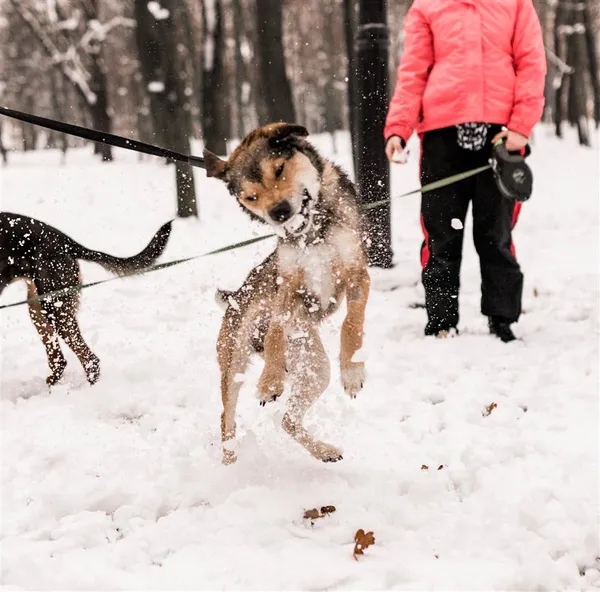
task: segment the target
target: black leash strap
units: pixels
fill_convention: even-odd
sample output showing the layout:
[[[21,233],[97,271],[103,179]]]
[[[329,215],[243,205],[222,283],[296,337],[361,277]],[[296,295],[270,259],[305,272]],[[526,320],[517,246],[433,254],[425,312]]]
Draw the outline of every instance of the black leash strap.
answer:
[[[205,168],[204,158],[196,156],[182,154],[171,150],[113,134],[99,131],[72,124],[54,120],[0,106],[0,114],[21,121],[88,140],[109,145],[116,147],[183,162],[199,168]]]

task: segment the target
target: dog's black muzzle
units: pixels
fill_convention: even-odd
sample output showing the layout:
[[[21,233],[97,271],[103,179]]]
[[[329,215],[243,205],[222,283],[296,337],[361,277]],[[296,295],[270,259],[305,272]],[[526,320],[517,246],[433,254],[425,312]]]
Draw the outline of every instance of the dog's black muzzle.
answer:
[[[293,210],[291,204],[287,201],[282,201],[269,210],[269,216],[276,222],[281,223],[285,222],[291,218],[293,214]]]
[[[527,201],[531,196],[533,184],[533,176],[530,167],[526,164],[525,160],[531,153],[530,145],[526,145],[524,155],[517,153],[508,151],[502,139],[492,146],[492,154],[490,161],[495,179],[497,185],[502,195],[507,199],[520,202]]]

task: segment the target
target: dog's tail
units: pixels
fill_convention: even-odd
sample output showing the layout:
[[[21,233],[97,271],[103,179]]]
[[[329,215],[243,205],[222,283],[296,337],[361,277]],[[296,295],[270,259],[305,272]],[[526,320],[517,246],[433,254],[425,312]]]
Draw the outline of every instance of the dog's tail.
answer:
[[[154,263],[163,253],[171,233],[172,225],[172,221],[169,221],[160,228],[145,248],[139,253],[131,257],[126,258],[113,256],[100,251],[91,250],[71,239],[70,241],[71,253],[75,258],[91,261],[99,264],[109,271],[117,275],[123,275],[132,274],[148,267]]]
[[[219,307],[225,311],[230,304],[230,299],[235,293],[232,291],[217,289],[215,295],[215,300]]]

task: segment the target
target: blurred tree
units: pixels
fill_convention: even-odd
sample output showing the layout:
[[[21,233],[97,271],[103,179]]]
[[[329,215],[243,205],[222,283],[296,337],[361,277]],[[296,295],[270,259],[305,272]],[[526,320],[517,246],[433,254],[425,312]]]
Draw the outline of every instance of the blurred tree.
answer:
[[[185,108],[186,81],[178,54],[178,41],[181,31],[176,28],[175,16],[178,0],[135,0],[136,36],[142,76],[150,99],[150,109],[155,137],[160,145],[185,154],[189,154],[189,139],[191,128],[190,118]],[[192,167],[186,163],[176,162],[177,213],[179,217],[198,216]]]
[[[257,33],[256,52],[258,61],[260,93],[265,106],[265,113],[261,118],[260,124],[263,125],[271,121],[282,121],[295,122],[296,118],[290,83],[286,71],[285,57],[283,45],[283,27],[282,23],[283,5],[282,0],[256,0],[256,11]]]
[[[204,37],[202,61],[203,65],[203,91],[202,104],[204,144],[214,153],[222,155],[227,154],[227,139],[230,134],[230,113],[228,97],[228,83],[224,66],[225,44],[225,37],[222,8],[222,0],[201,0],[204,29]]]

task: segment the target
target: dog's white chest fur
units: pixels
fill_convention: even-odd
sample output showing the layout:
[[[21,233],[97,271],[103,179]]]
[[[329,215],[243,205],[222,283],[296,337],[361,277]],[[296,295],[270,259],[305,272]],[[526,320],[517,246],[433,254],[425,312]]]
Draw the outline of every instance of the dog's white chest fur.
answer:
[[[358,261],[360,250],[356,234],[346,229],[334,229],[323,242],[304,246],[282,244],[278,250],[278,263],[281,273],[285,275],[293,275],[299,272],[303,273],[305,289],[312,295],[320,301],[321,307],[328,308],[333,301],[333,297],[336,292],[336,285],[340,280],[333,271],[349,266]]]

